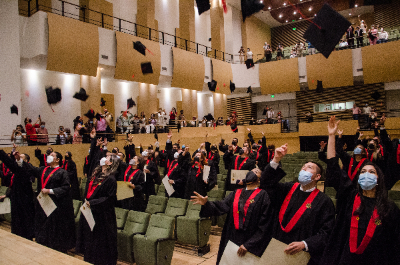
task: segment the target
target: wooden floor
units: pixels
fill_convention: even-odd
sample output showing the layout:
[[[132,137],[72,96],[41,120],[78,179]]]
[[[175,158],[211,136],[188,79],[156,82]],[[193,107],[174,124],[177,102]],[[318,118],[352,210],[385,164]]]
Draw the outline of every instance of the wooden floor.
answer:
[[[10,233],[11,230],[10,223],[2,221],[4,222],[0,222],[0,265],[27,265],[50,264],[73,265],[90,264],[83,261],[83,256],[74,254],[73,251],[66,254],[61,253],[43,246]],[[171,265],[193,265],[197,264],[208,265],[215,264],[219,245],[221,228],[213,228],[213,235],[210,235],[210,241],[209,241],[211,248],[210,252],[201,257],[197,256],[197,251],[191,248],[182,246],[175,246]],[[118,261],[117,265],[128,265],[129,263]]]

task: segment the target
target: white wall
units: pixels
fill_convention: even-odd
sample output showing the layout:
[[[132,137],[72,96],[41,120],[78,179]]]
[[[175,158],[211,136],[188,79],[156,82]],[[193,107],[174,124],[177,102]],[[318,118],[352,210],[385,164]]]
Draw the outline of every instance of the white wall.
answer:
[[[155,0],[155,18],[158,22],[158,30],[175,36],[175,28],[179,28],[179,0]],[[170,42],[172,37],[167,37],[166,35],[166,39]]]
[[[21,69],[21,95],[22,107],[21,114],[22,122],[27,117],[31,118],[33,123],[40,114],[43,122],[46,122],[46,127],[50,135],[58,133],[58,127],[62,125],[67,128],[70,128],[73,132],[73,119],[81,114],[81,101],[73,98],[74,94],[80,90],[80,75],[68,74],[42,70],[37,70]],[[62,99],[58,104],[52,105],[53,111],[47,101],[45,90],[47,86],[57,87],[61,89]]]
[[[233,54],[238,54],[238,50],[239,51],[241,46],[242,46],[241,24],[242,18],[241,10],[236,9],[238,8],[231,7],[230,9],[232,13],[232,31],[230,32],[226,32],[225,30],[225,35],[230,34],[232,37],[232,44]],[[239,57],[238,56],[234,56],[235,61],[239,61]]]
[[[20,50],[21,58],[32,58],[39,55],[47,55],[48,45],[48,32],[47,13],[40,11],[33,15],[29,18],[21,16],[19,18],[19,24]]]
[[[113,3],[113,13],[114,19],[113,24],[115,29],[118,29],[119,25],[119,20],[115,18],[119,18],[130,22],[136,23],[137,5],[137,0],[115,0],[111,1],[108,1]],[[134,24],[125,22],[126,21],[121,21],[122,32],[129,33],[133,34],[134,30],[135,29]]]
[[[0,135],[11,135],[12,129],[14,129],[16,125],[21,123],[21,104],[20,99],[21,95],[20,84],[20,50],[19,27],[18,1],[0,1],[0,56],[1,60],[0,67],[0,118],[2,126],[0,126]],[[10,113],[10,108],[14,104],[19,108],[19,115],[13,114]]]
[[[237,88],[241,88],[250,86],[255,87],[260,87],[259,76],[259,64],[255,64],[255,67],[248,69],[247,69],[245,64],[231,64],[233,77],[233,81],[231,82],[235,83],[236,87]]]
[[[107,65],[112,66],[116,66],[117,47],[115,31],[110,30],[99,27],[98,29],[99,37],[99,64]],[[104,59],[103,60],[102,55],[104,55],[108,56],[108,59]]]
[[[197,95],[197,103],[198,119],[201,119],[209,113],[211,113],[214,117],[214,106],[213,95],[210,93],[204,93],[198,92]]]
[[[165,109],[168,115],[171,110],[173,106],[176,108],[176,102],[178,101],[182,101],[182,96],[181,89],[179,88],[158,88],[157,95],[158,100],[159,98],[159,107]]]

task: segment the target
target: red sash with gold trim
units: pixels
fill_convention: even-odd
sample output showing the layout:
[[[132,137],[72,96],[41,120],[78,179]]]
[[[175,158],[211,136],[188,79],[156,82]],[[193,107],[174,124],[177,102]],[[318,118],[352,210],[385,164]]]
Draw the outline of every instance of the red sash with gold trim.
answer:
[[[240,189],[236,191],[234,200],[233,205],[233,216],[235,229],[238,230],[239,228],[239,209],[238,211],[239,203],[239,199],[243,189]],[[244,225],[246,214],[247,216],[247,211],[250,205],[250,203],[254,202],[254,199],[258,194],[261,190],[262,189],[257,188],[250,196],[247,200],[244,206],[244,212],[243,223]]]
[[[49,175],[45,181],[44,182],[44,177],[45,173],[49,167],[46,167],[43,171],[41,178],[41,184],[42,184],[41,188],[44,189],[49,179],[51,178],[55,171],[56,171],[61,168],[59,167],[55,168]]]
[[[240,156],[237,156],[235,161],[235,165],[234,169],[237,170],[241,170],[241,169],[244,164],[248,159],[248,157],[245,158],[239,166],[239,169],[238,166],[238,160]]]
[[[351,180],[353,180],[360,168],[363,163],[366,159],[367,158],[363,158],[358,164],[354,171],[355,172],[351,172],[352,167],[354,162],[354,158],[352,157],[350,162],[348,171],[348,175]]]

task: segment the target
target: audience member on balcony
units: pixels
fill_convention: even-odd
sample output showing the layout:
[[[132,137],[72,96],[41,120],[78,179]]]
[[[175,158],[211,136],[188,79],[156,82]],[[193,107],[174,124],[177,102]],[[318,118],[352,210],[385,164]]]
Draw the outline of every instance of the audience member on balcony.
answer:
[[[254,66],[253,56],[253,52],[249,49],[251,48],[247,48],[246,58],[247,56],[246,64],[248,64],[252,66]]]
[[[167,125],[167,120],[168,120],[165,110],[161,108],[159,108],[158,115],[158,125],[163,128]]]
[[[370,121],[371,111],[371,107],[367,105],[369,104],[365,104],[365,107],[363,108],[363,112],[365,120],[366,123],[368,128],[370,128]]]
[[[297,56],[296,52],[296,48],[294,46],[291,50],[290,58],[296,58]]]
[[[349,44],[345,41],[347,40],[341,40],[339,44],[339,49],[342,50],[347,49],[348,45]]]
[[[238,53],[239,53],[239,56],[240,64],[244,64],[245,58],[245,51],[242,45],[241,47]]]
[[[100,137],[104,139],[106,136],[106,132],[107,124],[106,119],[105,119],[103,114],[99,113],[97,113],[96,116],[95,124],[96,128],[96,134]]]
[[[73,136],[71,134],[71,130],[69,128],[65,128],[65,132],[67,136],[66,143],[67,144],[72,144],[73,140]]]
[[[37,137],[37,144],[40,145],[47,145],[49,142],[48,132],[46,128],[45,127],[45,122],[41,121],[40,128],[38,128],[36,129]]]
[[[377,120],[377,116],[378,116],[375,108],[373,108],[371,112],[371,117],[370,115],[371,121],[371,123],[373,123]]]
[[[282,121],[283,117],[281,112],[280,110],[277,114],[276,119],[277,117],[278,123],[282,123]]]
[[[218,126],[223,126],[224,124],[224,122],[223,117],[219,117],[218,120]]]
[[[194,116],[193,116],[191,121],[188,123],[188,128],[189,126],[192,127],[197,127],[197,118]]]
[[[275,116],[274,113],[273,109],[271,106],[267,112],[267,123],[272,124]]]
[[[182,110],[180,110],[180,115],[178,117],[178,122],[180,122],[180,126],[182,127],[186,127],[186,122],[184,114],[184,111]]]
[[[353,120],[359,120],[359,116],[361,113],[361,111],[359,107],[358,108],[354,102],[353,108],[351,108],[351,110],[353,114]]]
[[[383,28],[381,28],[378,34],[378,39],[377,43],[379,44],[382,43],[386,43],[388,40],[388,33],[386,31],[385,32]]]
[[[283,47],[279,42],[276,50],[277,54],[276,60],[281,60],[281,58],[283,54]]]
[[[305,115],[307,119],[307,123],[309,123],[313,122],[313,117],[311,112],[310,111],[306,113],[305,114]]]
[[[359,14],[358,19],[360,23],[360,29],[362,29],[363,33],[366,33],[367,31],[367,25],[364,20],[360,20],[360,16]]]
[[[173,107],[169,115],[170,117],[169,123],[170,125],[174,125],[175,124],[175,120],[177,113],[176,109]]]
[[[133,119],[129,122],[132,124],[133,124],[133,132],[131,132],[135,134],[139,133],[140,127],[140,120],[137,114],[135,114]]]
[[[58,135],[56,137],[56,145],[62,145],[66,144],[67,139],[67,135],[64,131],[64,127],[63,126],[59,126]]]
[[[375,25],[371,25],[371,29],[368,32],[368,36],[370,44],[371,45],[375,45],[377,44],[377,40],[378,30],[373,26]]]
[[[304,48],[305,48],[303,43],[299,41],[298,41],[296,45],[295,46],[296,53],[297,57],[301,57],[303,56],[303,52]]]
[[[207,120],[204,116],[203,118],[199,123],[199,127],[206,127],[207,125]]]
[[[16,129],[14,129],[11,136],[11,140],[15,145],[22,146],[25,144],[26,138],[26,134],[22,126],[23,125],[18,125],[17,124]]]
[[[354,30],[353,26],[350,26],[347,30],[346,34],[346,38],[348,45],[348,47],[352,49],[353,47],[354,49]]]
[[[32,121],[31,119],[27,117],[24,122],[25,123],[25,127],[27,138],[28,146],[32,146],[37,145],[37,141],[36,130],[35,128],[39,128],[40,116],[39,116],[34,125],[32,125]]]
[[[83,128],[81,124],[79,123],[77,123],[74,129],[74,133],[73,137],[72,144],[82,144],[82,128]]]
[[[357,38],[357,48],[362,47],[363,47],[363,34],[364,34],[362,29],[358,26],[357,26],[355,31],[355,35],[354,33],[356,40]]]
[[[308,45],[308,49],[309,55],[311,55],[315,54],[315,48],[310,41],[307,40],[306,42]]]
[[[266,41],[263,47],[264,51],[264,55],[266,59],[266,63],[267,62],[271,61],[272,55],[272,50],[270,46]]]

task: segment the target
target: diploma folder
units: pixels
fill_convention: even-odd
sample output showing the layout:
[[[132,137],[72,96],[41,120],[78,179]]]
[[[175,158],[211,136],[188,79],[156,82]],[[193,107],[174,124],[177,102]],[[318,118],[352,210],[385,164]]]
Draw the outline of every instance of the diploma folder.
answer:
[[[48,217],[57,207],[54,202],[49,195],[45,194],[44,195],[41,191],[37,197],[38,201],[46,215]]]
[[[175,191],[172,185],[168,182],[169,178],[167,175],[162,179],[162,183],[164,184],[166,192],[167,192],[170,197]]]
[[[80,210],[81,212],[84,216],[92,232],[95,225],[95,223],[93,215],[91,210],[90,207],[87,206],[86,201],[85,201],[81,207]]]
[[[7,196],[2,203],[1,201],[0,204],[0,214],[6,214],[11,213],[11,203],[9,198]]]
[[[304,265],[308,264],[310,258],[310,254],[304,251],[300,251],[300,252],[293,255],[286,254],[284,251],[288,246],[288,245],[277,240],[272,238],[270,242],[262,256],[259,264],[272,265]]]
[[[246,253],[243,257],[238,257],[237,252],[239,248],[240,247],[231,241],[228,241],[221,259],[219,264],[222,265],[261,265],[260,261],[260,257],[257,256],[253,254],[248,251]]]
[[[210,166],[205,165],[203,171],[203,180],[206,181],[207,181],[209,176],[210,170]]]
[[[246,174],[250,171],[248,170],[231,170],[231,184],[236,184],[237,180],[239,180],[240,181],[245,179],[246,178]]]
[[[134,196],[133,192],[133,188],[132,190],[128,185],[128,182],[122,181],[117,181],[117,200],[121,200],[133,197]]]

